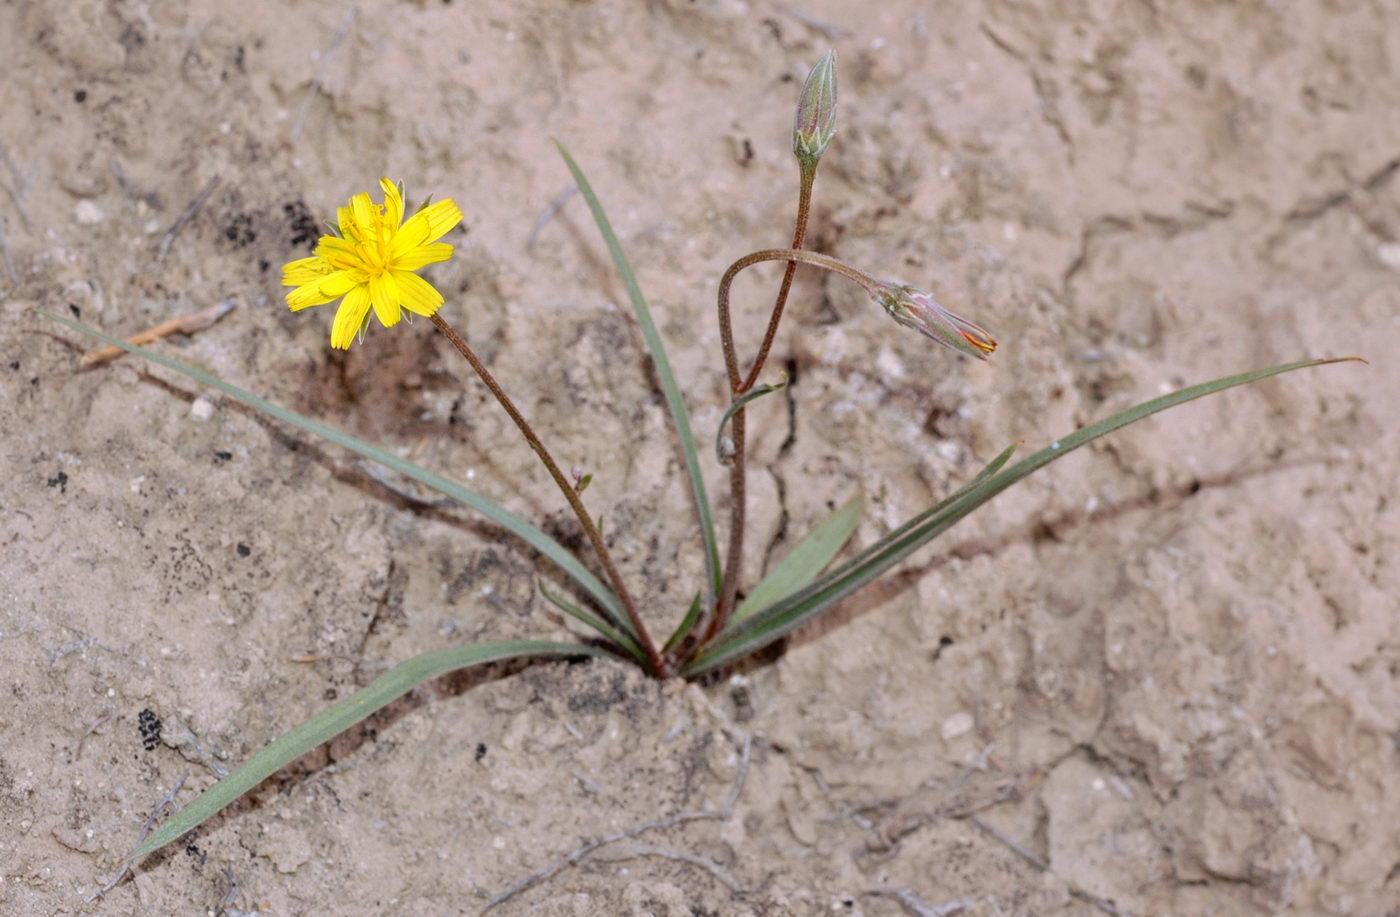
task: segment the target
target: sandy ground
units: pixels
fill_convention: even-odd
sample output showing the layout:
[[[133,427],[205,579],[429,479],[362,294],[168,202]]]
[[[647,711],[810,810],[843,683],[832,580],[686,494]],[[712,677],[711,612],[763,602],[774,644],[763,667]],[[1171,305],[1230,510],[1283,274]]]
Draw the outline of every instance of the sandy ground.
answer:
[[[492,910],[505,915],[1376,915],[1400,913],[1400,643],[1396,500],[1400,314],[1400,12],[1395,3],[656,1],[322,4],[14,1],[0,4],[0,199],[5,261],[0,267],[0,673],[0,913],[463,915],[594,840],[626,832]],[[682,470],[620,286],[578,197],[535,230],[569,181],[549,138],[567,141],[609,207],[657,312],[703,440],[712,435],[725,395],[712,309],[716,277],[737,256],[790,238],[796,176],[788,134],[797,81],[829,45],[841,54],[841,132],[822,165],[809,244],[873,271],[929,286],[1002,340],[991,364],[956,357],[893,325],[847,284],[801,272],[774,362],[796,385],[755,407],[752,577],[841,500],[866,493],[861,545],[946,493],[1012,440],[1034,446],[1171,387],[1307,356],[1370,357],[1240,389],[1147,422],[1038,474],[765,662],[707,686],[652,682],[619,663],[551,663],[438,681],[264,784],[252,797],[90,904],[171,787],[180,802],[288,727],[412,654],[483,639],[565,635],[538,593],[532,555],[465,512],[421,509],[384,488],[351,457],[133,359],[79,372],[83,341],[28,310],[37,304],[124,334],[235,297],[237,310],[208,331],[157,346],[278,401],[390,446],[570,535],[558,498],[454,351],[425,323],[372,333],[346,356],[328,350],[329,309],[290,315],[277,276],[344,199],[386,174],[464,206],[456,259],[429,271],[449,310],[566,462],[596,471],[589,497],[657,627],[677,619],[700,577]],[[739,283],[741,337],[754,341],[778,268]]]

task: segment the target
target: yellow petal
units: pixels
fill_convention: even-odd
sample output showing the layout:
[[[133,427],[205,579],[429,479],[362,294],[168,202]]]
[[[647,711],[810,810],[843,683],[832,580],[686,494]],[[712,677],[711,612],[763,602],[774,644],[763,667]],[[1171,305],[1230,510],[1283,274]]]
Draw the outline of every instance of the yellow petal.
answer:
[[[390,258],[396,258],[415,248],[435,240],[452,228],[462,219],[462,213],[453,200],[449,199],[431,204],[408,219],[393,239],[390,248]]]
[[[336,299],[339,294],[333,296],[325,295],[320,289],[320,279],[287,292],[285,299],[291,311],[299,311],[309,307],[326,303]]]
[[[332,236],[323,236],[318,243],[316,250],[316,256],[324,259],[332,270],[354,270],[363,272],[366,267],[361,256],[354,243],[343,239],[338,239]]]
[[[291,261],[283,267],[282,286],[299,286],[319,280],[331,272],[331,268],[319,255]]]
[[[403,308],[420,315],[431,316],[440,308],[444,300],[441,294],[429,283],[417,275],[407,271],[393,271],[393,278],[397,287],[400,301]]]
[[[353,242],[358,241],[360,237],[355,222],[353,212],[350,207],[337,207],[337,213],[338,223],[340,228],[342,237]]]
[[[428,217],[429,224],[429,232],[425,242],[433,242],[457,225],[463,219],[463,213],[451,198],[431,204],[421,212]]]
[[[403,221],[403,200],[397,186],[387,178],[381,178],[380,184],[385,194],[384,204],[385,208],[385,220],[390,229],[397,229]]]
[[[390,255],[391,259],[395,258],[404,253],[425,243],[427,239],[429,228],[429,224],[424,211],[420,211],[408,219],[393,237],[390,244]]]
[[[408,271],[418,270],[429,264],[448,260],[452,255],[454,248],[451,244],[438,242],[416,247],[393,259],[392,265],[395,270]]]
[[[375,208],[368,193],[362,192],[351,197],[350,205],[354,222],[357,228],[357,237],[361,240],[373,240],[376,235],[376,217]]]
[[[319,290],[323,294],[335,298],[345,295],[356,283],[348,271],[338,271],[328,275],[320,280]]]
[[[371,276],[368,287],[370,298],[377,318],[384,327],[391,327],[399,321],[401,316],[397,285],[391,276],[387,273]]]
[[[333,348],[348,349],[368,316],[370,305],[370,295],[367,287],[361,284],[347,293],[336,314],[331,334],[331,344]]]

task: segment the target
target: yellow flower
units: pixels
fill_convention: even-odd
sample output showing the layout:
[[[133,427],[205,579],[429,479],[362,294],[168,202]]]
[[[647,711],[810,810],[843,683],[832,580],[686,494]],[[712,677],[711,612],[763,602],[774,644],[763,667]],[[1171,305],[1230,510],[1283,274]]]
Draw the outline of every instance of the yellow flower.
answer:
[[[426,265],[450,259],[454,246],[436,241],[461,221],[463,213],[451,199],[435,202],[404,220],[402,193],[386,178],[379,181],[385,196],[383,205],[373,205],[368,192],[353,196],[348,207],[337,208],[340,236],[324,235],[319,240],[313,256],[285,264],[282,285],[296,287],[285,296],[292,312],[344,298],[335,316],[330,340],[333,348],[346,349],[368,324],[371,310],[386,328],[399,322],[402,309],[431,317],[445,301],[436,288],[413,272]]]

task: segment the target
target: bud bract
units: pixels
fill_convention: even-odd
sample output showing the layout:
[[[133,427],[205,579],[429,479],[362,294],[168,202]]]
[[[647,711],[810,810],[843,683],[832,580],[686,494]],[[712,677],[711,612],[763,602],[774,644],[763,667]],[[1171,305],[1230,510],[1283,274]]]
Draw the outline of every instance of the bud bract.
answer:
[[[917,330],[941,344],[964,354],[985,360],[997,348],[997,343],[984,329],[939,305],[929,293],[906,284],[884,283],[871,295],[899,323]]]
[[[794,153],[804,166],[813,166],[825,150],[835,133],[837,97],[836,58],[834,50],[829,50],[810,72],[802,88],[797,106],[794,129]]]

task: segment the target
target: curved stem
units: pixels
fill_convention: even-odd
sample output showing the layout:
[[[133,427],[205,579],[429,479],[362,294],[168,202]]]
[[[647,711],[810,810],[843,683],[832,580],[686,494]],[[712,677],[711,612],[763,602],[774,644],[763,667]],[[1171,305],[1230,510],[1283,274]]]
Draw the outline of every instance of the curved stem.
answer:
[[[797,249],[766,249],[753,252],[737,260],[727,269],[720,282],[717,304],[721,335],[721,342],[732,393],[743,394],[744,382],[739,373],[734,345],[729,303],[730,286],[739,272],[758,263],[781,260],[812,265],[845,277],[860,286],[872,296],[877,295],[880,282],[871,276],[829,256]]]
[[[732,394],[737,397],[742,394],[745,381],[740,375],[734,345],[729,299],[732,282],[741,271],[758,263],[781,260],[788,261],[790,273],[797,263],[809,264],[841,275],[856,283],[873,296],[877,291],[880,281],[831,257],[797,249],[766,249],[751,253],[737,260],[727,269],[720,282],[717,301],[722,347]],[[735,450],[730,468],[732,500],[730,533],[722,588],[715,613],[699,645],[703,646],[721,632],[732,615],[737,598],[743,549],[746,495],[745,411],[742,407],[733,415],[733,439]]]
[[[634,601],[626,588],[597,527],[574,488],[564,476],[550,454],[512,402],[471,348],[438,313],[431,317],[432,322],[451,342],[469,363],[518,428],[563,493],[588,537],[619,599],[624,607],[636,636],[646,655],[653,675],[664,678],[670,673],[641,620]]]

